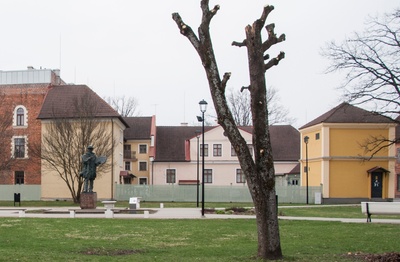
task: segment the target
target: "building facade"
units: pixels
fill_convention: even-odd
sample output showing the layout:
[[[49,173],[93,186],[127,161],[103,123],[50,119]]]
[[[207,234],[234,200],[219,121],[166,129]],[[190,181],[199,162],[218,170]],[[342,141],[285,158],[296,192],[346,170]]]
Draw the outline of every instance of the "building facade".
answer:
[[[41,165],[40,154],[41,132],[41,123],[37,118],[45,97],[49,88],[54,85],[65,83],[60,79],[59,70],[41,69],[35,69],[29,66],[28,70],[14,71],[0,71],[0,109],[1,113],[0,144],[2,148],[0,155],[0,184],[14,184],[37,185],[41,185]]]
[[[378,200],[387,200],[395,197],[395,168],[396,152],[394,146],[387,146],[390,139],[394,139],[396,124],[390,119],[348,104],[343,103],[300,128],[301,138],[301,186],[323,186],[322,196],[325,202],[353,202],[358,203],[363,200],[373,199]],[[374,154],[366,151],[364,145],[369,144],[371,149],[379,144],[383,148]]]
[[[202,169],[201,165],[202,159],[202,143],[201,128],[194,126],[178,126],[174,127],[157,127],[156,154],[153,165],[154,167],[152,175],[154,178],[154,184],[161,185],[173,184],[180,185],[184,185],[195,184],[202,181]],[[246,186],[246,180],[239,163],[237,156],[230,143],[221,126],[205,127],[204,156],[205,163],[204,170],[204,183],[208,185],[219,186]],[[276,176],[277,185],[288,185],[290,180],[289,175],[298,163],[299,149],[299,134],[297,130],[290,126],[271,126],[270,129],[272,145],[274,157],[274,165]],[[247,142],[250,151],[253,152],[251,127],[240,127],[241,134]]]
[[[154,158],[155,138],[156,133],[155,128],[155,116],[150,117],[125,117],[124,120],[128,123],[129,127],[124,132],[124,168],[120,172],[120,179],[119,183],[122,184],[146,185],[151,183],[151,177],[150,175]]]

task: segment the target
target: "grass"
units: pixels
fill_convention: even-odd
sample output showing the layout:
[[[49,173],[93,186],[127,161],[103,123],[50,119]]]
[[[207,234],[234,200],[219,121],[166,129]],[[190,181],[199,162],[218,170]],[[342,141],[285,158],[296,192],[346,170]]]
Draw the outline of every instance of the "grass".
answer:
[[[254,261],[257,247],[256,224],[255,220],[232,219],[228,220],[190,219],[183,220],[121,219],[88,219],[8,218],[0,218],[0,261],[137,261]],[[350,224],[335,222],[296,221],[280,221],[281,242],[284,255],[284,261],[353,261],[345,254],[358,252],[367,253],[378,253],[398,251],[398,237],[400,233],[400,225],[376,224]]]

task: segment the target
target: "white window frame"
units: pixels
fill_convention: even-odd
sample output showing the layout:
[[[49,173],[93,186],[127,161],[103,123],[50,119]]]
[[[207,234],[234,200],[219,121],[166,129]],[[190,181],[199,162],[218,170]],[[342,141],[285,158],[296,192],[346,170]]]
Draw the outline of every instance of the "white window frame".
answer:
[[[14,108],[13,117],[13,127],[24,127],[24,128],[28,126],[28,114],[26,107],[22,105],[19,105]],[[18,109],[23,109],[24,113],[23,119],[24,121],[23,125],[17,125],[17,113]]]

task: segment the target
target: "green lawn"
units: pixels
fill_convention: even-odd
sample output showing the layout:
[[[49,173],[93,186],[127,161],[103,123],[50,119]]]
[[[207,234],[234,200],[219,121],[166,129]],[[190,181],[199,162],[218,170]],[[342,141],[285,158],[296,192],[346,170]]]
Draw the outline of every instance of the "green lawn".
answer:
[[[0,261],[254,261],[257,247],[256,225],[254,220],[231,219],[227,220],[192,219],[178,220],[129,219],[85,219],[11,218],[0,218]],[[400,226],[384,224],[351,224],[335,222],[295,221],[280,221],[280,230],[284,261],[353,261],[345,254],[358,252],[367,253],[378,253],[398,251],[398,238],[400,234]]]

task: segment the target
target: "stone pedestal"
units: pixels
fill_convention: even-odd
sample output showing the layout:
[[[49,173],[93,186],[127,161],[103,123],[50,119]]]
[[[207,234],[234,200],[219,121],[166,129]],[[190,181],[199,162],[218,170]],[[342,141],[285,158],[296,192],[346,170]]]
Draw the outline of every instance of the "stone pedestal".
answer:
[[[80,205],[81,209],[96,209],[97,205],[97,193],[95,192],[89,192],[91,193],[86,192],[82,192],[80,196]]]

